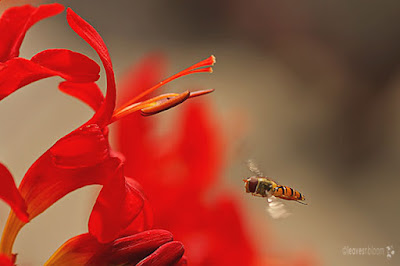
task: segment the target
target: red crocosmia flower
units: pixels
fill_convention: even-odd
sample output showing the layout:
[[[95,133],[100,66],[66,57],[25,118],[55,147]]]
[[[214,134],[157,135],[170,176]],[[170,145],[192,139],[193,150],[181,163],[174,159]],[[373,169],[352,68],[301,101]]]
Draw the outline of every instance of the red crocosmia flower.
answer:
[[[58,141],[37,160],[26,173],[19,187],[20,192],[27,205],[27,211],[31,220],[71,191],[87,185],[96,184],[103,185],[92,212],[89,221],[89,233],[96,238],[99,243],[108,243],[129,232],[137,232],[148,229],[151,225],[152,219],[149,213],[149,206],[136,183],[124,175],[124,167],[123,158],[111,150],[108,140],[108,125],[136,111],[140,111],[147,116],[170,108],[191,97],[195,97],[213,91],[209,90],[192,93],[186,92],[180,94],[170,93],[139,102],[140,99],[166,83],[184,75],[203,72],[211,72],[215,60],[212,56],[172,76],[129,100],[125,105],[115,110],[116,87],[112,63],[107,49],[102,39],[95,29],[71,10],[67,9],[67,20],[72,29],[90,45],[98,54],[103,64],[107,80],[107,96],[103,97],[97,85],[92,82],[84,84],[85,80],[79,80],[68,79],[63,76],[67,81],[59,85],[61,90],[83,101],[96,110],[91,119],[83,125]],[[11,256],[13,244],[18,233],[25,223],[16,218],[12,211],[8,219],[0,246],[0,252]],[[57,61],[53,61],[51,57],[43,57],[47,60],[39,60],[43,66],[52,68],[56,64],[58,69],[66,69]],[[68,72],[76,73],[67,66]]]
[[[34,56],[29,60],[19,57],[19,50],[26,33],[29,28],[42,19],[56,15],[60,13],[64,10],[63,6],[55,3],[36,7],[30,5],[26,5],[18,7],[13,7],[5,11],[0,19],[0,100],[22,87],[37,80],[53,76],[59,76],[69,81],[78,82],[91,82],[96,81],[99,77],[100,68],[96,63],[84,55],[64,49],[51,49],[40,52]]]
[[[28,214],[26,211],[26,206],[25,202],[15,185],[14,179],[9,171],[4,165],[0,163],[0,199],[4,200],[13,210],[16,214],[18,218],[24,222],[28,222]]]
[[[186,259],[183,257],[184,249],[182,243],[178,241],[173,241],[173,237],[171,233],[165,230],[158,229],[154,229],[131,235],[119,238],[109,243],[104,244],[100,243],[90,234],[85,234],[79,235],[69,240],[60,247],[46,263],[45,266],[56,265],[184,265]]]
[[[185,243],[186,254],[191,265],[255,265],[257,258],[257,251],[248,236],[247,231],[242,222],[242,217],[234,196],[226,195],[213,200],[213,204],[206,204],[204,197],[208,190],[217,182],[223,162],[222,136],[205,103],[196,101],[189,105],[184,110],[182,119],[175,124],[180,127],[171,127],[169,134],[161,136],[152,135],[156,121],[152,119],[142,119],[137,113],[118,123],[118,135],[117,139],[119,148],[126,158],[125,169],[126,175],[135,176],[142,185],[154,210],[154,219],[155,227],[164,228],[171,231],[177,239]],[[155,83],[164,68],[155,54],[147,58],[137,67],[127,74],[128,78],[123,82],[123,89],[124,97],[129,98],[139,93],[148,84]]]
[[[143,119],[137,113],[118,122],[117,144],[120,150],[125,156],[125,173],[130,176],[135,176],[142,186],[154,211],[154,227],[167,229],[174,234],[174,238],[185,243],[185,253],[192,265],[315,265],[312,260],[296,255],[289,259],[284,254],[280,257],[276,254],[266,253],[260,253],[249,235],[250,231],[243,222],[243,213],[234,194],[226,192],[217,197],[209,199],[209,190],[214,188],[217,183],[224,160],[224,143],[221,131],[211,113],[208,105],[204,102],[196,100],[183,110],[181,120],[169,123],[177,126],[169,127],[166,135],[152,134],[157,123],[156,118]],[[127,74],[127,78],[123,80],[122,93],[123,97],[129,98],[141,92],[144,87],[155,82],[161,74],[165,63],[160,60],[159,54],[147,57]]]

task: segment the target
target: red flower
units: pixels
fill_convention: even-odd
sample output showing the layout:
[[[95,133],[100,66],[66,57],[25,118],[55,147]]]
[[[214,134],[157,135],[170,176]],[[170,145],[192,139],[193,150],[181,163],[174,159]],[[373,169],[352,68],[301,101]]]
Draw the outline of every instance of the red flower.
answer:
[[[156,122],[154,119],[143,119],[137,114],[120,121],[117,140],[119,148],[126,158],[125,170],[128,175],[137,177],[149,199],[154,211],[155,227],[165,228],[173,233],[176,238],[185,243],[186,253],[192,265],[251,265],[256,262],[257,253],[246,232],[238,205],[233,195],[227,195],[216,198],[209,205],[205,201],[205,196],[209,189],[217,182],[223,163],[222,136],[217,126],[217,121],[213,120],[205,103],[197,101],[192,103],[185,108],[181,120],[170,123],[169,131],[165,136],[158,137],[151,133]],[[163,67],[159,56],[152,56],[147,58],[136,68],[127,75],[129,79],[124,82],[125,97],[129,98],[139,93],[145,87],[156,82],[161,74]]]
[[[127,175],[135,176],[142,186],[154,210],[154,227],[163,228],[170,231],[176,239],[185,243],[185,253],[192,265],[316,265],[312,258],[291,253],[279,255],[266,251],[261,255],[249,235],[250,231],[243,222],[244,214],[240,208],[237,197],[231,193],[223,192],[217,197],[210,198],[210,190],[215,193],[218,184],[221,188],[220,172],[224,163],[225,142],[220,128],[216,119],[205,102],[195,101],[184,108],[179,119],[169,122],[165,135],[151,134],[157,125],[157,118],[142,119],[137,113],[118,123],[117,145],[126,158],[125,171]],[[123,82],[123,91],[124,97],[129,98],[139,93],[143,88],[155,83],[159,79],[165,64],[159,55],[153,55],[146,58],[137,66],[127,74],[127,78]]]
[[[47,50],[37,55],[29,61],[18,58],[9,59],[0,71],[0,78],[7,87],[13,89],[0,89],[4,97],[24,85],[37,79],[45,77],[55,69],[63,71],[56,73],[67,80],[59,85],[61,90],[83,101],[92,107],[96,112],[90,120],[80,127],[61,139],[42,155],[30,168],[25,175],[19,187],[20,192],[27,205],[27,211],[31,220],[71,191],[90,184],[99,184],[103,185],[89,220],[89,233],[101,243],[108,243],[125,234],[136,232],[150,228],[152,220],[149,211],[149,206],[135,181],[124,176],[123,158],[111,150],[108,140],[108,125],[113,122],[131,113],[139,110],[145,115],[151,115],[170,108],[182,102],[188,98],[198,96],[212,91],[211,90],[193,93],[187,92],[180,94],[169,94],[161,95],[145,101],[137,102],[142,97],[168,82],[184,75],[202,72],[211,72],[211,66],[215,59],[211,57],[169,78],[135,97],[119,109],[115,110],[116,88],[111,60],[106,47],[102,39],[95,29],[72,11],[68,8],[67,13],[68,22],[72,29],[88,43],[98,54],[103,64],[107,78],[107,90],[105,98],[95,83],[92,74],[89,79],[85,73],[98,73],[98,69],[91,60],[78,54],[65,50]],[[25,223],[17,219],[15,213],[10,213],[0,247],[0,252],[10,255],[16,236]],[[73,67],[76,62],[61,62],[59,58],[65,58],[65,54],[71,55],[70,59],[79,59],[83,64],[85,78],[79,78],[80,71]],[[17,72],[16,82],[12,82],[13,76],[9,78],[3,74],[12,69],[14,63],[18,66],[13,69]],[[33,63],[40,62],[26,73],[21,70]],[[39,74],[36,70],[51,69],[44,74]],[[77,79],[75,75],[63,75],[66,74],[79,74]],[[17,65],[22,61],[22,68]],[[27,26],[31,23],[28,19]]]
[[[19,57],[19,50],[26,33],[29,28],[42,19],[56,15],[62,12],[64,8],[61,4],[50,4],[37,7],[29,5],[10,8],[4,12],[0,19],[0,100],[22,87],[37,80],[53,76],[59,76],[67,80],[75,82],[91,82],[96,81],[99,77],[99,66],[93,61],[84,55],[64,49],[54,49],[46,50],[37,54],[30,60]]]

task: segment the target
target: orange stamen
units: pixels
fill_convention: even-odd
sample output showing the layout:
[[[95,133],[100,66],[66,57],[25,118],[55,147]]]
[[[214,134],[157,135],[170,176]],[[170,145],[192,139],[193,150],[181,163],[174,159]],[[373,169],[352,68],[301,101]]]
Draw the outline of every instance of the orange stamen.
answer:
[[[201,73],[205,72],[212,73],[212,67],[215,63],[216,61],[214,56],[211,56],[206,59],[200,62],[195,64],[188,68],[168,78],[149,89],[143,92],[137,96],[132,99],[121,107],[117,109],[114,113],[118,113],[122,110],[133,104],[139,100],[143,97],[149,94],[167,83],[180,77],[191,74],[196,73]]]
[[[165,98],[155,102],[153,102],[154,105],[141,109],[141,114],[145,116],[147,116],[155,114],[169,109],[181,103],[187,99],[188,99],[190,95],[190,91],[185,91],[184,93],[176,95],[176,96]]]
[[[180,94],[174,93],[170,93],[157,96],[145,101],[132,104],[122,109],[118,112],[114,112],[113,116],[110,123],[114,122],[132,113],[140,110],[142,115],[147,116],[155,114],[169,109],[183,102],[187,99],[191,98],[196,97],[210,93],[214,91],[214,89],[209,89],[207,90],[203,90],[192,92],[186,91]]]

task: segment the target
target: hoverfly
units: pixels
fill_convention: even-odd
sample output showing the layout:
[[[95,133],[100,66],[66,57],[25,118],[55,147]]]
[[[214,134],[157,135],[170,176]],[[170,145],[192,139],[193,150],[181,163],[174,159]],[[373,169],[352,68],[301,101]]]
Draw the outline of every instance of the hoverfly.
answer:
[[[280,218],[288,216],[288,214],[284,207],[283,203],[276,200],[276,198],[287,200],[293,200],[297,202],[306,205],[308,204],[301,202],[305,200],[305,196],[298,191],[292,188],[286,186],[280,185],[276,182],[264,176],[260,171],[252,160],[248,160],[247,164],[248,168],[255,176],[248,177],[247,179],[242,179],[245,183],[245,188],[247,193],[250,193],[255,196],[263,197],[267,198],[269,208],[267,209],[270,214],[273,218]]]

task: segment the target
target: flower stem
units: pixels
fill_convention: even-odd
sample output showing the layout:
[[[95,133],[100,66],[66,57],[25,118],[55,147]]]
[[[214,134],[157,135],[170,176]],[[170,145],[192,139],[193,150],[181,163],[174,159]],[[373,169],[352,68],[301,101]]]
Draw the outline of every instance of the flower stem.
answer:
[[[13,211],[11,211],[8,218],[6,225],[4,229],[0,244],[0,253],[7,254],[5,255],[11,256],[12,254],[12,248],[15,241],[17,235],[20,230],[26,223],[23,222],[19,219],[18,218]]]

